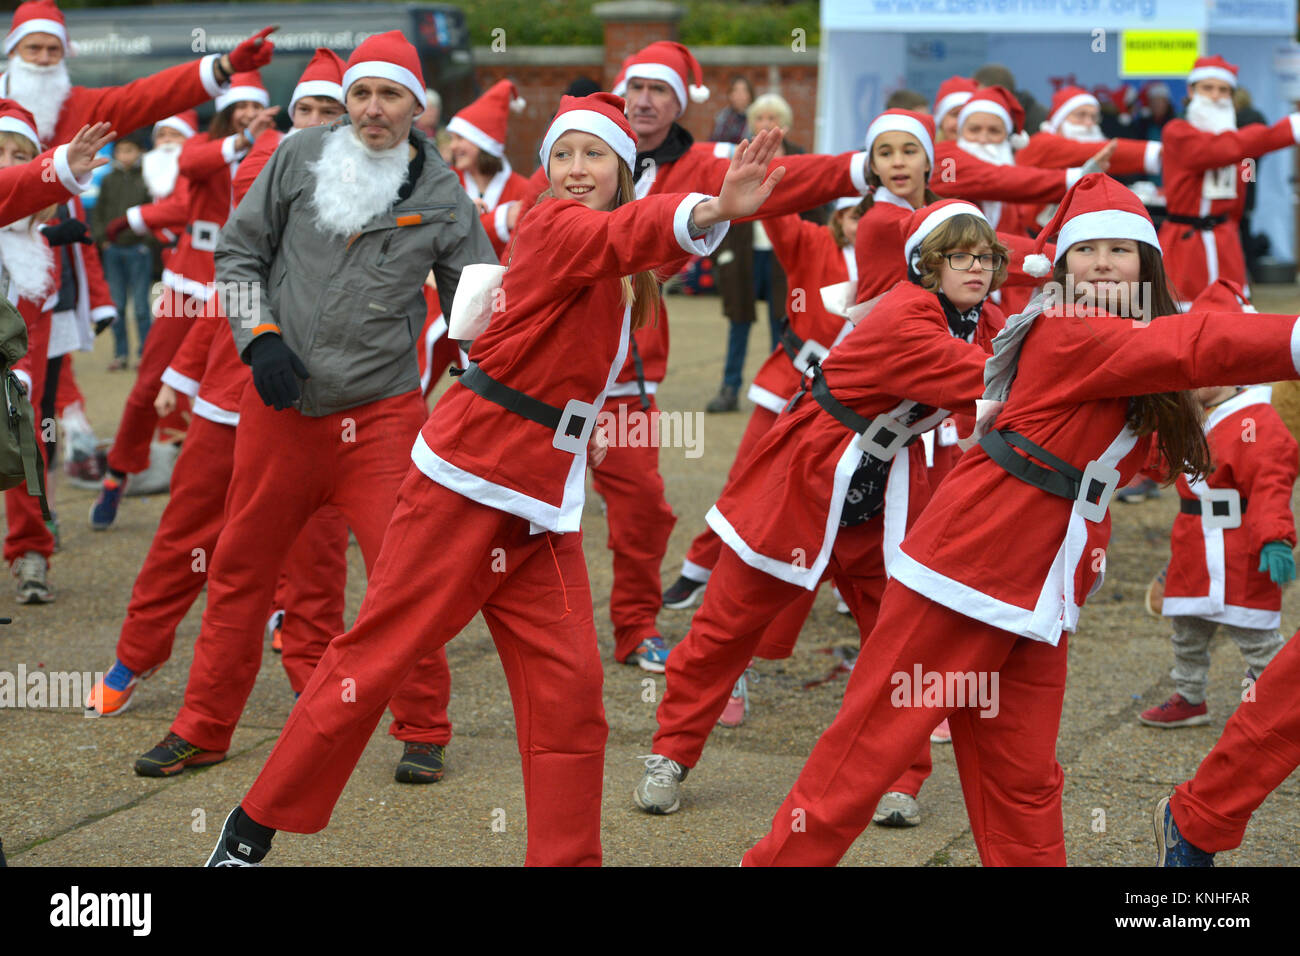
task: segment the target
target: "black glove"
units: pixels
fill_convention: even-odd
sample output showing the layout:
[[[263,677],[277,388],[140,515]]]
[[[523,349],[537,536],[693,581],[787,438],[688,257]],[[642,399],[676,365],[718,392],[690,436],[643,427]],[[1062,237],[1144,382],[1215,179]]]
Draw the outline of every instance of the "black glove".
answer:
[[[58,246],[67,245],[78,242],[85,244],[92,244],[93,240],[90,235],[90,231],[85,223],[77,219],[71,219],[42,227],[42,232],[50,246]]]
[[[114,324],[117,319],[117,315],[104,317],[96,321],[94,328],[94,335],[97,336]]]
[[[248,348],[255,388],[266,405],[282,410],[291,406],[300,396],[299,379],[305,380],[311,377],[299,357],[287,346],[278,334],[265,333],[255,338]]]

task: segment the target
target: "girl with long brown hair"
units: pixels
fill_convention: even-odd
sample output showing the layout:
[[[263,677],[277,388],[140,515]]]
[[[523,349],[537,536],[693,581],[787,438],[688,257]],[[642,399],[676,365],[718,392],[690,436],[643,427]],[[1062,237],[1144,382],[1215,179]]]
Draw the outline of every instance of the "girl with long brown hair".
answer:
[[[1054,261],[1064,264],[1064,290],[1052,283],[998,335],[984,373],[985,393],[976,430],[980,445],[962,458],[902,543],[874,630],[847,686],[844,705],[816,747],[764,839],[744,857],[750,865],[828,865],[837,862],[870,819],[877,800],[939,719],[948,718],[974,839],[984,865],[1064,865],[1061,770],[1054,753],[1066,682],[1066,633],[1077,629],[1081,604],[1101,584],[1110,532],[1107,508],[1112,492],[1144,464],[1158,423],[1159,441],[1174,472],[1202,473],[1208,464],[1200,421],[1180,400],[1149,397],[1240,380],[1300,379],[1300,325],[1294,316],[1257,315],[1248,323],[1229,313],[1156,314],[1168,307],[1155,227],[1131,190],[1097,173],[1077,182],[1038,241],[1058,235]],[[1096,304],[1126,298],[1129,316],[1112,316]]]

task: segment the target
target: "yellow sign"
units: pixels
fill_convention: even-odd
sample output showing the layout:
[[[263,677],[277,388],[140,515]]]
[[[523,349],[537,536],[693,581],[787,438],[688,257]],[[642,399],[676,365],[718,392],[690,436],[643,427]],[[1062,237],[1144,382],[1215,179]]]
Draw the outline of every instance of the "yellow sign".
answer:
[[[1184,77],[1192,68],[1197,57],[1201,55],[1201,34],[1197,31],[1122,31],[1121,40],[1119,76],[1123,78],[1143,77]]]

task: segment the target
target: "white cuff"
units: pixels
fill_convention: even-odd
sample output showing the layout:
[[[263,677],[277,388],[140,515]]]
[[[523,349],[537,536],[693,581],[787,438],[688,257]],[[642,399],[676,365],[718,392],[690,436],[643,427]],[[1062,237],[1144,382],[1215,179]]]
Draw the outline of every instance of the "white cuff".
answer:
[[[1152,141],[1147,144],[1144,155],[1144,169],[1147,174],[1154,175],[1159,175],[1162,168],[1162,156],[1163,144],[1159,141]]]
[[[20,369],[12,369],[13,373],[24,385],[30,400],[32,385],[32,381],[29,374],[25,371]]]
[[[125,214],[128,224],[132,231],[138,235],[148,235],[150,231],[141,211],[141,206],[137,205],[128,208]]]
[[[678,206],[674,214],[673,223],[674,234],[681,248],[689,254],[705,256],[709,255],[718,247],[729,228],[730,223],[726,221],[718,223],[708,229],[703,236],[698,239],[692,238],[689,234],[687,225],[690,214],[696,205],[714,197],[699,193],[690,193]]]
[[[1300,113],[1291,113],[1288,117],[1292,131],[1293,139],[1300,143]]]
[[[199,382],[184,375],[169,366],[165,370],[161,377],[162,383],[168,385],[178,392],[193,398],[199,390]]]
[[[499,240],[504,243],[509,241],[510,237],[510,232],[507,225],[508,217],[508,211],[512,203],[509,202],[498,205],[495,211],[493,220],[496,234]]]
[[[92,323],[96,323],[102,319],[107,318],[118,319],[118,314],[116,306],[110,304],[98,306],[92,309],[90,315]]]
[[[217,82],[215,74],[215,64],[219,58],[219,54],[211,54],[200,60],[200,76],[204,90],[208,93],[210,98],[214,98],[228,88],[229,84],[221,84]]]
[[[850,161],[850,169],[851,181],[859,194],[865,194],[872,190],[865,178],[869,159],[869,153],[865,151],[860,151],[852,154]]]
[[[1299,374],[1300,372],[1300,318],[1299,317],[1293,327],[1290,344],[1292,361]]]
[[[244,157],[249,149],[238,149],[235,144],[241,134],[231,134],[222,140],[222,157],[228,164]]]
[[[1067,189],[1074,185],[1083,175],[1083,171],[1082,167],[1071,167],[1066,170],[1066,187]]]
[[[66,143],[54,149],[53,164],[60,183],[70,192],[75,195],[83,192],[90,188],[93,180],[92,171],[88,172],[84,181],[78,180],[72,172],[68,159],[69,147]]]

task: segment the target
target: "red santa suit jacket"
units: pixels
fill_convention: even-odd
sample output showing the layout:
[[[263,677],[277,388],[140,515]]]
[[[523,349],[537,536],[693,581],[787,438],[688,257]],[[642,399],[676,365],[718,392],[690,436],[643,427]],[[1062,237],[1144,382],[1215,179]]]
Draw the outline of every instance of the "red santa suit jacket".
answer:
[[[93,182],[89,173],[83,181],[77,181],[68,163],[68,148],[66,144],[40,154],[32,161],[0,170],[0,225],[7,225],[52,205],[63,203],[83,192]]]
[[[1015,153],[1015,164],[1050,169],[1062,169],[1081,166],[1106,145],[1106,141],[1079,141],[1047,131],[1041,131],[1032,136],[1025,147]],[[1162,143],[1155,141],[1118,138],[1116,148],[1109,165],[1108,174],[1112,176],[1157,175],[1161,172]],[[1033,231],[1047,224],[1055,210],[1054,204],[1034,203],[1023,209],[1020,218]]]
[[[774,158],[771,166],[786,166],[786,173],[779,186],[753,219],[765,219],[811,209],[841,197],[865,192],[868,188],[864,177],[864,152],[833,155],[805,154]],[[735,143],[694,143],[679,159],[646,167],[636,183],[636,198],[675,192],[699,191],[716,196],[729,167]],[[669,327],[667,310],[661,297],[658,321],[637,331],[633,336],[642,364],[647,394],[654,394],[666,371],[669,348]],[[630,350],[627,359],[607,397],[639,395],[635,363]],[[530,179],[538,194],[548,188],[545,167],[541,166]]]
[[[220,308],[218,298],[209,299],[206,312],[194,322],[162,377],[164,383],[191,398],[193,413],[216,423],[232,426],[238,425],[240,403],[244,390],[251,381],[251,370],[239,357],[228,320]],[[232,209],[238,205],[285,136],[274,130],[265,130],[238,164],[231,182]],[[156,224],[163,215],[143,207],[143,217]],[[182,176],[177,183],[187,181]]]
[[[1246,379],[1278,380],[1300,378],[1300,322],[1293,316],[1254,314],[1244,326],[1241,313],[1195,312],[1159,318],[1146,327],[1104,315],[1042,315],[1026,336],[1009,398],[993,427],[1015,431],[1078,468],[1095,461],[1119,470],[1119,487],[1130,481],[1146,462],[1152,437],[1140,437],[1126,425],[1131,394],[1181,390]],[[943,606],[1016,635],[1057,645],[1063,632],[1076,630],[1081,605],[1101,583],[1110,531],[1109,513],[1099,522],[1084,520],[1071,501],[1038,489],[1009,474],[978,445],[963,456],[908,535],[891,572],[899,583]]]
[[[206,133],[193,136],[182,148],[179,159],[179,172],[188,182],[188,206],[186,233],[182,235],[168,268],[163,270],[162,282],[165,286],[206,301],[211,294],[215,271],[213,255],[220,230],[233,208],[233,179],[241,159],[247,153],[236,148],[237,134],[215,139]]]
[[[1200,130],[1181,118],[1169,121],[1163,128],[1164,158],[1163,180],[1168,214],[1201,218],[1223,216],[1225,220],[1207,231],[1166,220],[1159,233],[1166,271],[1181,301],[1188,303],[1220,277],[1246,285],[1247,278],[1238,229],[1245,202],[1244,176],[1253,175],[1253,169],[1241,162],[1295,144],[1300,138],[1300,114],[1293,114],[1273,125],[1254,124],[1216,134]]]
[[[503,256],[511,234],[507,226],[508,204],[513,201],[535,200],[537,194],[528,179],[515,172],[507,160],[502,158],[503,168],[491,178],[485,190],[480,191],[474,178],[458,170],[462,185],[472,200],[483,203],[487,210],[481,214],[482,225],[498,257]]]
[[[1284,541],[1294,548],[1296,537],[1290,502],[1300,462],[1300,448],[1271,404],[1270,387],[1251,387],[1208,412],[1205,428],[1215,470],[1204,480],[1191,485],[1183,474],[1176,479],[1180,500],[1200,500],[1204,511],[1210,510],[1211,489],[1235,489],[1245,506],[1238,527],[1207,527],[1205,515],[1179,513],[1174,521],[1163,609],[1164,616],[1191,616],[1244,628],[1277,629],[1281,622],[1281,588],[1265,573],[1258,570],[1260,551],[1269,541]]]
[[[190,197],[188,180],[183,176],[178,175],[172,190],[168,195],[151,203],[127,208],[126,215],[129,227],[138,235],[153,235],[162,246],[161,261],[164,268],[170,268],[188,222]]]
[[[496,380],[560,409],[573,399],[590,404],[593,418],[621,370],[627,353],[631,321],[630,307],[623,305],[620,277],[674,262],[689,254],[708,255],[726,234],[726,223],[714,227],[700,240],[691,239],[686,229],[689,212],[707,196],[696,193],[661,195],[626,204],[610,212],[588,210],[576,201],[549,199],[533,209],[517,228],[513,257],[501,286],[506,307],[473,342],[470,359]],[[468,388],[453,386],[440,399],[412,449],[412,461],[428,478],[474,500],[528,520],[535,526],[559,533],[578,531],[584,499],[586,450],[576,455],[553,447],[551,430],[478,396]]]
[[[857,266],[857,303],[865,302],[882,294],[907,278],[902,228],[914,211],[908,202],[896,196],[882,185],[873,193],[873,203],[860,220],[855,245],[855,255]],[[1008,247],[1011,260],[1008,265],[1008,275],[1000,291],[1009,288],[1032,288],[1044,280],[1023,272],[1024,257],[1035,252],[1033,239],[998,232],[998,240]],[[1049,258],[1054,254],[1055,244],[1048,244],[1050,251],[1044,252]]]
[[[763,224],[775,254],[786,272],[789,288],[786,310],[792,332],[807,344],[819,346],[818,358],[852,330],[852,322],[826,311],[819,292],[822,287],[857,279],[857,264],[852,247],[838,247],[827,227],[790,215],[765,220]],[[749,401],[778,414],[801,385],[803,374],[784,347],[777,347],[761,366],[748,391]]]
[[[747,564],[774,577],[815,590],[830,560],[849,483],[863,458],[857,436],[806,395],[773,425],[706,517],[713,530]],[[893,288],[826,357],[822,364],[826,381],[837,400],[868,420],[885,413],[898,418],[918,403],[933,410],[908,429],[918,437],[956,410],[974,415],[975,401],[983,392],[983,370],[991,340],[1003,323],[1001,313],[986,301],[973,344],[953,336],[936,295],[906,281]],[[895,454],[888,473],[881,524],[886,570],[890,570],[907,525],[920,513],[930,495],[922,444],[916,441]]]
[[[120,86],[99,88],[72,86],[61,108],[51,142],[58,145],[68,143],[84,125],[107,121],[121,135],[197,106],[217,96],[226,88],[216,82],[213,68],[218,55],[212,54],[192,62],[178,65]],[[0,75],[0,97],[9,97],[7,74]]]

